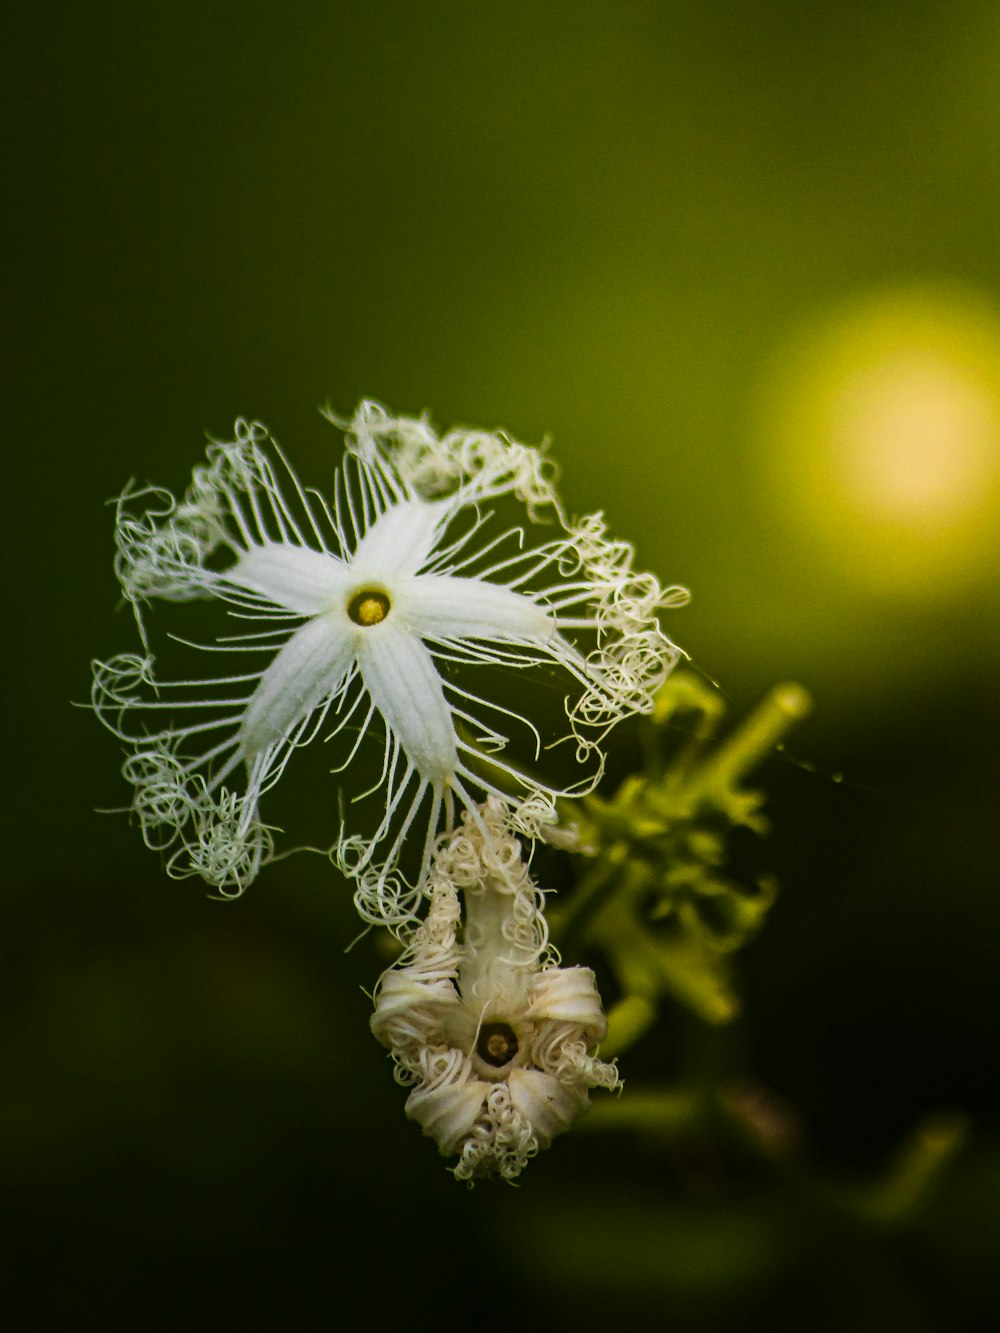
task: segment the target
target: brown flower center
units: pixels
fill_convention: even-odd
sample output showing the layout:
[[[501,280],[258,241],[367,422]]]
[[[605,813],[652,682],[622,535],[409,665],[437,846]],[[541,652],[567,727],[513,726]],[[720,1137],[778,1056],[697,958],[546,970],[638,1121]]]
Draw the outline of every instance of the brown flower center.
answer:
[[[507,1022],[495,1022],[483,1023],[480,1028],[475,1051],[485,1063],[495,1068],[499,1068],[510,1062],[518,1053],[518,1041],[514,1030]]]
[[[391,603],[386,593],[373,589],[362,589],[351,598],[347,606],[347,612],[350,619],[359,626],[368,627],[378,624],[384,620],[389,613]]]

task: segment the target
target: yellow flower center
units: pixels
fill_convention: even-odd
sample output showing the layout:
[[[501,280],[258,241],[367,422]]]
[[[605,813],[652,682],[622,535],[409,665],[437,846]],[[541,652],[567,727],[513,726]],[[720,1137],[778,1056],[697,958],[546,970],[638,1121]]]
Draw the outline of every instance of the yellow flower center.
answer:
[[[514,1058],[518,1051],[518,1039],[513,1029],[507,1022],[487,1022],[481,1025],[476,1046],[477,1053],[485,1063],[495,1068],[500,1068]]]
[[[387,594],[373,589],[362,589],[349,600],[347,607],[348,616],[356,624],[363,627],[368,627],[381,623],[389,613],[391,604]]]

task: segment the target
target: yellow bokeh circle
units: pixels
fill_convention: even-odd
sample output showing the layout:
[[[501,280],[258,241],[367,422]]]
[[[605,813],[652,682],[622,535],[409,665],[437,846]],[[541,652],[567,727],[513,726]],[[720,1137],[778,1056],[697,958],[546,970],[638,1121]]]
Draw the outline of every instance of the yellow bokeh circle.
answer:
[[[842,310],[808,333],[778,359],[763,397],[760,430],[767,481],[774,505],[794,528],[806,554],[820,557],[847,580],[878,592],[947,593],[977,581],[995,581],[1000,542],[1000,316],[972,293],[936,287],[918,287],[869,296]]]

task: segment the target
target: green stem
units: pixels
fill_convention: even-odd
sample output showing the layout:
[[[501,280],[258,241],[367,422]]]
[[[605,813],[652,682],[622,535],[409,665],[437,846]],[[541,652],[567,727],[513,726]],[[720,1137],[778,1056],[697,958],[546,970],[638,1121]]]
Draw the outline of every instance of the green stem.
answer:
[[[600,1048],[602,1058],[610,1058],[620,1054],[632,1046],[652,1027],[657,1015],[656,1005],[645,995],[633,994],[626,996],[615,1004],[608,1013],[608,1025],[607,1034]]]
[[[747,773],[766,757],[785,733],[811,710],[812,702],[807,692],[796,683],[786,683],[775,687],[752,714],[692,778],[688,789],[689,795],[696,798],[717,797],[734,790]]]

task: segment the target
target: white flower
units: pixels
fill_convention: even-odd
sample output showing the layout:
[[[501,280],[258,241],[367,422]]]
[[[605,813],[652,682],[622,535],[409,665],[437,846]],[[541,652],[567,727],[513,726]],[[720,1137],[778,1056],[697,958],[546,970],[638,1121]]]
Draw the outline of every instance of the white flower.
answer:
[[[559,968],[548,955],[542,897],[528,876],[517,839],[504,829],[499,805],[490,801],[477,822],[470,814],[437,854],[430,878],[430,913],[414,931],[402,961],[383,975],[376,990],[372,1032],[393,1054],[398,1081],[412,1087],[405,1109],[438,1144],[443,1156],[458,1155],[455,1177],[469,1182],[485,1175],[515,1178],[530,1159],[588,1108],[590,1088],[619,1086],[616,1067],[593,1054],[607,1027],[592,971],[582,967]],[[460,887],[465,901],[465,926],[461,941]]]
[[[603,761],[599,745],[608,728],[628,712],[645,711],[679,653],[657,624],[657,609],[680,602],[685,594],[632,571],[632,547],[606,539],[600,514],[575,525],[566,523],[542,453],[496,434],[456,431],[439,438],[425,420],[394,418],[366,402],[346,428],[347,455],[329,501],[302,486],[262,426],[238,421],[234,443],[210,445],[181,503],[163,490],[127,488],[118,505],[116,570],[126,599],[136,610],[144,652],[95,662],[93,700],[99,716],[130,749],[124,772],[136,789],[132,809],[150,846],[174,848],[167,866],[175,875],[198,873],[225,896],[241,892],[273,850],[272,833],[259,819],[260,797],[279,779],[293,750],[323,732],[327,740],[351,727],[357,733],[341,768],[348,766],[373,725],[382,729],[385,815],[367,837],[342,832],[334,847],[339,866],[358,880],[357,905],[366,919],[396,925],[414,919],[436,831],[487,794],[521,810],[521,827],[531,834],[539,818],[550,818],[556,790],[528,777],[502,754],[510,739],[497,726],[522,722],[538,756],[540,734],[527,717],[468,691],[451,678],[450,664],[520,669],[555,664],[564,674],[569,733],[589,774],[574,790],[594,785]],[[226,602],[239,630],[200,647],[257,662],[256,668],[170,681],[158,680],[142,612],[153,600],[178,602],[198,597]],[[491,505],[508,495],[521,503],[529,520],[555,519],[559,536],[541,545],[528,545],[519,526],[490,535]],[[400,853],[423,808],[421,868],[409,884],[398,872]],[[283,493],[274,457],[288,477]]]

